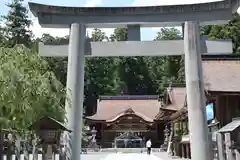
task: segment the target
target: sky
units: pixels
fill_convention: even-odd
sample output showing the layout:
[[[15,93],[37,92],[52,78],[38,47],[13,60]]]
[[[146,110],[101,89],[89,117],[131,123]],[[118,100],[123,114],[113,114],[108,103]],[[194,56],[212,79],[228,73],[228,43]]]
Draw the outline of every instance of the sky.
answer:
[[[166,0],[25,0],[25,5],[28,6],[26,2],[33,2],[45,4],[60,5],[64,6],[87,7],[100,7],[104,6],[108,7],[125,6],[142,6],[163,5],[183,4],[200,3],[215,1],[220,1],[218,0]],[[41,37],[43,33],[48,33],[52,35],[53,36],[58,36],[60,37],[65,36],[69,34],[69,30],[67,29],[57,29],[43,28],[38,24],[38,20],[30,13],[29,12],[29,16],[33,23],[33,24],[31,28],[33,32],[36,37]],[[144,40],[152,40],[155,38],[156,34],[160,29],[161,28],[141,28],[141,39]],[[0,0],[0,4],[1,8],[0,11],[0,15],[4,15],[8,13],[8,8],[4,5],[7,3],[11,1],[12,0]],[[100,29],[105,32],[107,36],[111,35],[112,34],[114,29],[110,28],[106,29]],[[92,29],[87,29],[88,35],[92,35],[91,34]],[[176,27],[180,30],[182,29],[178,27]]]

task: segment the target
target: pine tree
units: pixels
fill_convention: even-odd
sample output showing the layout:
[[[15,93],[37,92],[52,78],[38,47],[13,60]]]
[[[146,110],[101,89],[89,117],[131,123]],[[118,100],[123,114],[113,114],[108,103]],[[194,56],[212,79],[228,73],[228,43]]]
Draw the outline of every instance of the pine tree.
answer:
[[[24,6],[23,1],[25,0],[12,0],[12,2],[7,4],[7,5],[9,8],[8,14],[5,16],[3,16],[4,21],[5,25],[4,27],[5,35],[8,41],[9,46],[11,47],[15,45],[16,44],[23,44],[29,47],[31,43],[32,32],[31,31],[29,28],[32,22],[31,21],[28,16],[28,11],[26,7]]]
[[[2,26],[0,24],[0,47],[3,46],[4,46],[5,42],[4,32]]]

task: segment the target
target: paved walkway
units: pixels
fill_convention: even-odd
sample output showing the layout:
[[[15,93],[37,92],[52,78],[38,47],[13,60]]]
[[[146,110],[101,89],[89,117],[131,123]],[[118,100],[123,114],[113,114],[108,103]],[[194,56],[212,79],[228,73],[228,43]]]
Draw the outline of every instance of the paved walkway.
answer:
[[[81,160],[182,160],[175,158],[173,159],[170,157],[164,152],[160,152],[158,153],[154,153],[150,155],[148,155],[145,153],[91,153],[85,155],[81,155]]]

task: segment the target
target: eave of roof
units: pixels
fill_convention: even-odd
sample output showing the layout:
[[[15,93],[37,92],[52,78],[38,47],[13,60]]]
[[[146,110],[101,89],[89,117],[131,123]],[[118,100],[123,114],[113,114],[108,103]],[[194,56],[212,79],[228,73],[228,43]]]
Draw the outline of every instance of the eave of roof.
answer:
[[[113,122],[117,120],[121,117],[131,115],[135,115],[140,118],[147,122],[153,123],[151,122],[153,122],[153,119],[148,117],[141,113],[133,111],[130,107],[129,109],[127,109],[121,113],[120,113],[117,115],[105,121],[108,123],[109,122]],[[132,110],[132,112],[130,114],[126,112],[129,110]]]

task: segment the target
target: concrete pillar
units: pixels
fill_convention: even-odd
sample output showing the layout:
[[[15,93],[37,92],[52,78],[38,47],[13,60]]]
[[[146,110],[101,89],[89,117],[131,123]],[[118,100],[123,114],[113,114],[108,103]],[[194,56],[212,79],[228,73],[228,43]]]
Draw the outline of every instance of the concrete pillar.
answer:
[[[73,80],[71,72],[71,67],[72,67],[71,63],[71,59],[72,58],[68,57],[68,61],[67,74],[66,91],[66,98],[65,105],[66,117],[66,121],[65,123],[68,128],[72,130],[73,128],[73,123],[71,117],[73,117],[73,108],[71,106],[71,101],[70,103],[71,98],[73,85],[72,80]],[[70,53],[70,46],[68,49],[68,56]],[[69,30],[70,30],[69,36],[70,38],[71,32],[71,26]]]
[[[72,88],[74,88],[72,81],[73,79],[73,75],[71,73],[71,68],[72,66],[71,59],[72,58],[68,57],[67,78],[66,87],[66,95],[65,106],[66,116],[65,125],[66,125],[68,129],[73,130],[73,119],[72,119],[74,112],[73,113],[73,108],[71,106],[72,92]],[[66,160],[70,159],[72,155],[72,148],[71,150],[72,142],[72,134],[65,131],[64,134],[65,151],[66,153]],[[71,35],[71,27],[70,25],[69,32],[69,39]],[[70,46],[68,49],[68,55],[70,55]]]
[[[196,22],[185,22],[184,40],[185,60],[185,71],[186,83],[187,99],[188,109],[189,127],[189,131],[191,146],[191,158],[194,160],[210,160],[211,156],[209,147],[207,124],[205,106],[205,101],[204,88],[202,70],[202,65],[200,49],[200,41],[199,24]]]
[[[140,25],[128,25],[128,41],[141,41],[141,30]]]
[[[69,50],[68,61],[67,86],[66,113],[67,111],[67,127],[73,131],[69,136],[68,139],[67,155],[69,159],[74,160],[80,160],[81,145],[82,129],[83,104],[84,96],[84,50],[85,42],[86,28],[84,24],[79,24],[75,23],[71,25],[70,30]]]

